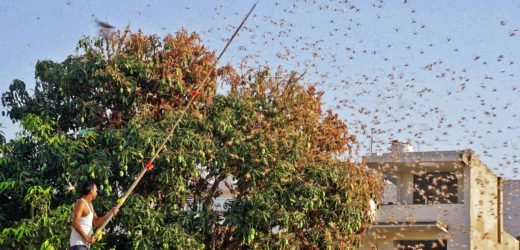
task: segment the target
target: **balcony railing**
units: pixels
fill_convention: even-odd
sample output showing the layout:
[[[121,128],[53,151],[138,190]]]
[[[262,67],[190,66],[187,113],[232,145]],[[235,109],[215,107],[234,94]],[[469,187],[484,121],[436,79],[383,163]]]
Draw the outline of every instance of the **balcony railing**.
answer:
[[[451,221],[458,221],[463,220],[469,213],[466,209],[465,204],[430,204],[428,205],[416,204],[410,205],[385,205],[381,206],[376,210],[375,219],[376,223],[387,223],[429,221],[436,221],[438,220],[448,224]]]

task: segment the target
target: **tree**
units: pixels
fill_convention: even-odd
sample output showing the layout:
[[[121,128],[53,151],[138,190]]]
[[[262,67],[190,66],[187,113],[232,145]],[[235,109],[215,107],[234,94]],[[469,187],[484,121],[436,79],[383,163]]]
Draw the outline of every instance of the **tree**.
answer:
[[[238,75],[229,64],[212,73],[155,164],[122,208],[120,215],[108,226],[106,236],[95,248],[231,249],[242,248],[283,248],[290,246],[313,248],[353,246],[371,223],[369,200],[378,197],[380,187],[376,177],[367,172],[362,165],[342,156],[354,154],[355,137],[349,134],[345,123],[330,111],[322,112],[321,95],[314,87],[303,87],[303,78],[296,73],[286,74],[281,70],[271,73],[268,67]],[[128,30],[114,32],[110,37],[83,38],[78,45],[78,53],[61,62],[39,61],[36,66],[36,89],[31,96],[22,81],[16,79],[2,96],[2,102],[12,120],[21,124],[22,129],[17,138],[2,145],[0,163],[0,246],[16,248],[36,247],[61,249],[68,245],[70,214],[76,193],[65,188],[70,184],[77,185],[87,179],[94,179],[108,195],[99,199],[98,209],[105,210],[112,206],[160,144],[212,64],[216,60],[214,54],[205,48],[197,35],[183,30],[162,39]],[[226,213],[212,210],[214,199],[221,194],[217,185],[228,178],[236,180],[230,186],[235,198],[226,203]],[[230,91],[217,91],[218,82]]]

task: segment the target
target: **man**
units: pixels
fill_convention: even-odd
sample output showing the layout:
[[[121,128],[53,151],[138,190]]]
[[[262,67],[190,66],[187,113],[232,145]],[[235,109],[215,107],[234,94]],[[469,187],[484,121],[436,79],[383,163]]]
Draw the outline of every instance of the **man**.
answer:
[[[96,199],[98,192],[96,184],[92,181],[87,181],[81,186],[80,191],[81,197],[75,203],[73,211],[72,230],[70,238],[70,250],[82,250],[87,249],[96,241],[96,237],[92,235],[93,227],[98,227],[104,223],[104,222],[111,214],[116,215],[118,211],[117,207],[112,208],[109,213],[108,213],[102,217],[98,217],[93,208],[92,201]]]

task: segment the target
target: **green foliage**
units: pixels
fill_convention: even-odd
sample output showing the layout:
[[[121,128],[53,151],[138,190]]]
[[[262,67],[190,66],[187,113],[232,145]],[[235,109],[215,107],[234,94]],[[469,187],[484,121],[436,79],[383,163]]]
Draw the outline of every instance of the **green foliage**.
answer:
[[[378,196],[379,184],[363,167],[349,160],[339,160],[339,156],[351,153],[356,138],[348,133],[347,126],[334,113],[321,111],[321,94],[312,87],[304,88],[295,73],[288,75],[280,71],[271,74],[268,68],[237,75],[231,66],[226,66],[212,73],[160,156],[156,160],[154,169],[147,174],[109,227],[103,240],[95,244],[94,248],[143,249],[189,249],[286,248],[290,246],[305,248],[347,247],[355,244],[370,223],[369,200]],[[171,127],[215,60],[214,54],[206,50],[196,35],[182,31],[163,39],[126,30],[112,34],[107,40],[100,38],[84,38],[78,44],[79,55],[69,56],[64,62],[41,61],[36,64],[36,87],[33,96],[28,93],[23,82],[15,80],[2,98],[8,116],[23,127],[17,138],[2,145],[0,163],[0,247],[19,248],[63,249],[67,248],[72,205],[77,197],[76,192],[66,189],[71,184],[75,186],[88,179],[94,179],[107,194],[94,202],[99,215],[105,213],[130,185],[145,163],[153,155]],[[226,212],[214,210],[214,202],[223,192],[235,198],[225,203]],[[217,81],[229,85],[230,92],[223,94],[217,92]]]
[[[29,189],[25,198],[31,206],[30,211],[30,217],[22,219],[15,226],[3,229],[0,235],[0,245],[12,249],[31,249],[37,247],[44,249],[63,249],[68,247],[69,239],[64,229],[70,227],[70,220],[72,209],[72,205],[62,205],[52,209],[49,203],[51,199],[50,187],[45,189],[40,186],[34,186]]]

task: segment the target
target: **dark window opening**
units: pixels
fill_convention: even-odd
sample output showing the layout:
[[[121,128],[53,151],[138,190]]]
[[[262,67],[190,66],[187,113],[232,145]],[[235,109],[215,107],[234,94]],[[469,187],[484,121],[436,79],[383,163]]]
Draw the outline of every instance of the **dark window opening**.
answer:
[[[397,241],[397,249],[404,250],[447,250],[447,241],[445,240],[440,240],[442,241],[436,240],[400,240],[402,241]]]
[[[439,173],[428,173],[421,175],[414,175],[413,184],[414,182],[413,204],[420,204],[439,203],[443,204],[450,203],[458,203],[458,182],[455,173],[445,172]]]

